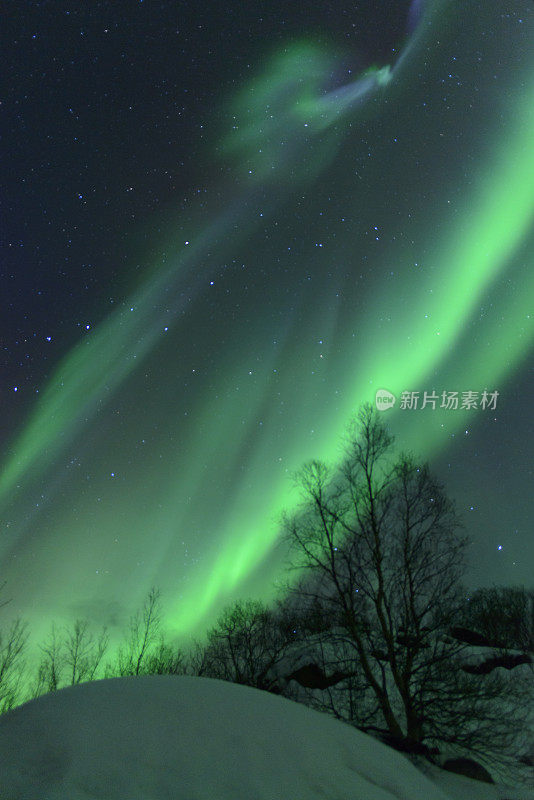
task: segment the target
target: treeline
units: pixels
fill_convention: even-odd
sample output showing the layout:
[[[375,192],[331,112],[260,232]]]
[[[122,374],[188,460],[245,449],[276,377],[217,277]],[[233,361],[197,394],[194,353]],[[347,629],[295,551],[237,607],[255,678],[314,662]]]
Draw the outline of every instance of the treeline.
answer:
[[[94,678],[146,674],[187,674],[223,679],[279,694],[335,716],[399,749],[435,760],[443,753],[469,756],[489,765],[528,764],[533,742],[534,591],[518,588],[479,589],[468,594],[463,583],[468,545],[452,502],[426,466],[407,454],[397,454],[380,414],[366,405],[348,431],[342,462],[333,469],[318,461],[305,465],[297,478],[303,496],[299,509],[283,520],[284,539],[294,575],[279,600],[270,604],[250,600],[237,602],[225,610],[204,639],[185,652],[165,642],[159,592],[151,590],[142,609],[135,615],[113,660],[105,660],[110,644],[105,630],[95,635],[87,622],[78,621],[69,629],[53,629],[41,648],[41,662],[31,680],[23,669],[27,632],[18,621],[0,637],[0,710],[6,710],[31,697]]]

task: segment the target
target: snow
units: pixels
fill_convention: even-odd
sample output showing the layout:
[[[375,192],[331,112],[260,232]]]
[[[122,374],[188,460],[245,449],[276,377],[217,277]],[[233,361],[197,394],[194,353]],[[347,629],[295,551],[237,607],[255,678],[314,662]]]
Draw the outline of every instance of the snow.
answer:
[[[495,788],[454,776],[446,776],[452,788],[445,793],[402,755],[342,722],[292,701],[247,687],[204,678],[180,676],[145,676],[102,680],[63,689],[30,702],[0,717],[0,800],[178,800],[370,800],[444,800],[448,798],[491,800],[500,796]],[[519,798],[534,796],[515,794]]]
[[[534,793],[525,789],[510,788],[505,786],[491,785],[436,768],[430,768],[429,773],[452,800],[534,800]]]

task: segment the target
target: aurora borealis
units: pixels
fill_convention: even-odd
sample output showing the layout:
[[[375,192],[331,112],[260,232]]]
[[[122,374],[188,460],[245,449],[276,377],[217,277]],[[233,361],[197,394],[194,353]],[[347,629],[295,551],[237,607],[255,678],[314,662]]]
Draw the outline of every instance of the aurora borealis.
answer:
[[[473,541],[473,582],[531,583],[534,559],[532,364],[534,333],[534,4],[428,2],[424,13],[406,3],[390,17],[373,3],[314,10],[308,30],[292,10],[251,8],[227,41],[218,41],[223,16],[239,21],[240,6],[215,6],[204,17],[182,3],[146,3],[101,3],[72,13],[68,4],[29,3],[11,24],[12,85],[6,102],[13,156],[4,251],[4,428],[0,479],[1,575],[14,608],[44,632],[51,621],[85,616],[97,623],[120,627],[154,584],[160,587],[173,633],[198,632],[220,607],[236,596],[267,595],[285,566],[277,543],[279,514],[294,502],[291,475],[307,458],[335,459],[347,421],[376,391],[499,392],[496,410],[395,409],[386,413],[400,444],[430,460],[458,505]],[[252,32],[260,17],[266,34],[249,47],[242,31]],[[346,33],[368,24],[366,46]]]

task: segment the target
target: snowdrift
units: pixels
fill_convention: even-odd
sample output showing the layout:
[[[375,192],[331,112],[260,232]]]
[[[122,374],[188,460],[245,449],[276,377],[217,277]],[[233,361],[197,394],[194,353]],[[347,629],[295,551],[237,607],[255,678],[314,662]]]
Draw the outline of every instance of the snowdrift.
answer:
[[[224,800],[434,800],[450,798],[400,754],[347,725],[289,700],[250,688],[208,679],[179,676],[145,676],[103,680],[67,688],[30,702],[0,717],[0,800]]]

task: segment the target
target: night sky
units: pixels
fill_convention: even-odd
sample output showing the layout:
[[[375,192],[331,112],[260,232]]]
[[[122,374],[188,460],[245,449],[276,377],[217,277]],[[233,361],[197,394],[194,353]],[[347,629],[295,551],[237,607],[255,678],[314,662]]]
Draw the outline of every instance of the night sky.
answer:
[[[401,446],[428,460],[457,505],[473,543],[468,576],[471,585],[534,584],[534,370],[534,4],[529,0],[315,2],[54,2],[5,3],[2,24],[2,127],[1,356],[0,576],[13,614],[21,613],[41,635],[52,623],[84,617],[118,631],[154,584],[161,588],[169,629],[176,634],[201,633],[221,607],[236,597],[267,597],[284,572],[278,517],[296,501],[291,476],[308,458],[335,459],[349,418],[381,388],[396,394],[395,408],[384,413]],[[402,392],[419,393],[417,408],[403,408]]]

